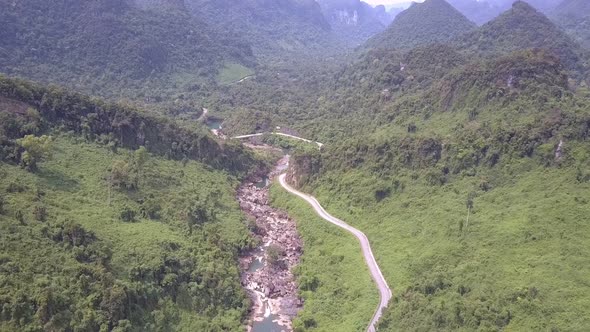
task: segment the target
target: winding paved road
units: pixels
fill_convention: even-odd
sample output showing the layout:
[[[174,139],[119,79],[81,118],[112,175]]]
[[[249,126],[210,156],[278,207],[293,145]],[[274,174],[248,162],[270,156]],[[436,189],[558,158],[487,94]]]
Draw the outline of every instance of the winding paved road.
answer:
[[[310,143],[314,143],[318,145],[321,148],[324,144],[307,139],[292,135],[278,132],[272,132],[268,134],[274,135],[278,135],[281,136],[295,139]],[[243,135],[231,137],[233,139],[243,139],[253,137],[263,136],[266,133],[257,133],[253,134]]]
[[[365,260],[374,281],[376,283],[380,293],[380,302],[375,312],[367,329],[368,332],[375,332],[377,323],[382,314],[382,311],[387,305],[392,296],[392,293],[388,286],[386,281],[383,276],[374,257],[368,240],[365,234],[341,220],[334,217],[327,213],[317,200],[312,196],[300,192],[288,185],[285,180],[286,174],[279,175],[279,181],[282,187],[291,193],[307,201],[314,209],[319,216],[333,224],[334,224],[346,230],[354,235],[359,240]]]

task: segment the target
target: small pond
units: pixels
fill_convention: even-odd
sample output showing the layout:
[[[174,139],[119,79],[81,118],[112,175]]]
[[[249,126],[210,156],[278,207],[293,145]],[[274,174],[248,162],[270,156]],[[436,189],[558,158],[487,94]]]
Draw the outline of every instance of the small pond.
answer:
[[[205,123],[210,130],[216,129],[217,130],[221,129],[222,127],[223,119],[216,118],[210,117],[205,121]]]

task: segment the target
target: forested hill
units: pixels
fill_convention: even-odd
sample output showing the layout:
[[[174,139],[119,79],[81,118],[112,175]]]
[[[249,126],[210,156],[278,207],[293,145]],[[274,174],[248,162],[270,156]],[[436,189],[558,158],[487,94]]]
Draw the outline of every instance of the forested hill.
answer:
[[[471,20],[479,25],[484,24],[500,15],[503,12],[509,9],[515,0],[449,0],[448,2],[456,8]],[[553,15],[556,8],[562,0],[528,0],[527,2],[538,10],[549,16]]]
[[[284,59],[285,55],[301,54],[305,51],[309,54],[320,51],[324,53],[332,52],[337,43],[333,35],[329,24],[322,14],[320,7],[315,0],[285,0],[275,1],[255,0],[243,1],[221,0],[186,0],[185,5],[192,14],[203,19],[220,30],[227,30],[232,31],[250,44],[257,55],[273,60]]]
[[[291,57],[318,57],[341,52],[344,47],[322,14],[320,6],[313,0],[304,1],[296,0],[268,1],[151,0],[121,1],[102,0],[87,2],[34,0],[23,2],[0,0],[0,21],[3,27],[0,32],[0,72],[44,82],[57,83],[86,93],[114,99],[124,99],[141,104],[157,104],[173,114],[184,113],[199,113],[203,105],[197,101],[207,96],[220,85],[230,84],[255,73],[256,67],[290,62]]]
[[[373,7],[363,1],[357,0],[319,0],[318,2],[322,9],[322,13],[331,26],[333,33],[337,35],[339,39],[350,45],[356,46],[361,44],[369,38],[385,29],[390,24],[394,17],[393,13],[387,12],[384,6]]]
[[[588,49],[590,49],[590,2],[582,0],[565,0],[554,11],[551,16],[562,28]]]
[[[58,83],[91,93],[116,98],[126,97],[146,101],[159,98],[158,91],[174,85],[179,86],[178,90],[199,89],[200,85],[214,79],[219,68],[225,61],[251,66],[255,63],[251,48],[247,43],[223,30],[216,29],[183,11],[172,8],[153,10],[144,10],[124,1],[45,1],[37,0],[18,2],[2,0],[0,18],[3,26],[0,50],[0,71],[10,75],[17,75],[41,81]]]
[[[410,8],[399,14],[387,29],[373,37],[364,46],[368,48],[410,49],[421,45],[425,45],[437,42],[446,42],[473,29],[477,26],[444,0],[427,0],[422,3],[414,3]]]
[[[590,116],[589,92],[569,90],[567,71],[556,57],[540,50],[519,52],[488,60],[466,59],[448,49],[431,49],[421,59],[400,71],[398,59],[390,54],[366,60],[376,68],[373,77],[367,75],[370,71],[350,73],[348,77],[365,77],[356,87],[365,89],[356,96],[344,84],[347,76],[342,76],[342,87],[324,99],[334,99],[330,109],[342,113],[325,116],[324,121],[338,119],[328,130],[342,134],[319,153],[293,156],[291,165],[294,176],[304,187],[341,218],[363,229],[372,242],[373,250],[389,283],[396,284],[398,292],[379,325],[381,331],[463,330],[536,330],[549,327],[555,330],[575,330],[590,323],[586,317],[588,289],[577,274],[581,260],[587,263],[588,250],[573,244],[590,240],[590,228],[584,222],[588,209],[586,197],[589,193],[588,145]],[[416,90],[412,77],[421,72],[428,73],[428,55],[449,58],[430,67],[436,74],[439,70],[447,73]],[[390,69],[402,94],[384,93],[381,87],[389,85],[386,75],[378,75],[392,57]]]
[[[181,127],[173,120],[156,116],[126,105],[110,103],[52,86],[48,87],[16,79],[6,78],[0,74],[0,97],[7,111],[15,115],[27,114],[27,108],[35,109],[39,123],[45,126],[40,129],[48,130],[58,128],[76,133],[82,136],[100,141],[114,148],[136,149],[143,145],[149,152],[173,159],[193,159],[238,176],[244,175],[255,166],[255,161],[250,154],[246,152],[240,144],[233,142],[222,145],[202,128]],[[10,158],[18,161],[20,154],[15,140],[27,134],[33,134],[38,131],[17,130],[6,123],[8,129],[4,129],[2,158]]]
[[[0,73],[0,101],[0,331],[244,331],[251,306],[240,281],[238,258],[258,245],[249,232],[257,228],[242,215],[234,191],[247,174],[267,166],[261,156],[235,140],[216,139],[198,118],[204,106],[209,116],[223,118],[223,133],[229,136],[281,128],[327,144],[292,151],[289,172],[303,190],[315,196],[330,213],[363,231],[371,241],[372,252],[395,296],[379,323],[379,331],[583,331],[590,323],[590,245],[590,88],[588,51],[580,43],[587,42],[587,1],[566,0],[548,20],[538,9],[551,10],[558,0],[534,0],[537,10],[523,1],[495,1],[507,10],[493,20],[489,15],[477,16],[477,22],[492,19],[479,27],[444,0],[427,0],[404,11],[386,29],[355,50],[351,46],[384,28],[383,8],[371,9],[359,0],[0,0]],[[365,308],[378,299],[363,289],[357,244],[324,224],[298,223],[306,250],[295,273],[304,307],[294,322],[295,331],[358,331],[366,327]],[[273,187],[268,204],[279,204],[307,220],[311,211]],[[486,8],[486,1],[448,0],[465,12]],[[345,263],[356,254],[359,264]]]
[[[476,30],[456,39],[456,44],[462,49],[482,55],[500,54],[528,48],[539,48],[547,50],[557,55],[567,68],[580,73],[588,71],[588,58],[581,46],[572,39],[545,16],[523,1],[516,1],[511,9]]]
[[[258,162],[238,144],[220,145],[206,133],[180,127],[171,121],[144,114],[131,107],[108,103],[52,87],[45,87],[0,76],[0,231],[0,308],[0,331],[242,331],[250,306],[239,279],[238,256],[255,245],[234,197],[234,189],[240,179]]]

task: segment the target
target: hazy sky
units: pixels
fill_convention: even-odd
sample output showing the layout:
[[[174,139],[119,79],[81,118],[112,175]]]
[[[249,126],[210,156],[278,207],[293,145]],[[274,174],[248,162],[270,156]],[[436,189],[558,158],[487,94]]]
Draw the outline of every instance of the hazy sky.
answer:
[[[412,0],[364,0],[364,2],[366,2],[372,5],[377,5],[382,4],[386,5],[393,4],[406,3],[412,1]],[[422,2],[422,0],[414,0],[416,2]]]

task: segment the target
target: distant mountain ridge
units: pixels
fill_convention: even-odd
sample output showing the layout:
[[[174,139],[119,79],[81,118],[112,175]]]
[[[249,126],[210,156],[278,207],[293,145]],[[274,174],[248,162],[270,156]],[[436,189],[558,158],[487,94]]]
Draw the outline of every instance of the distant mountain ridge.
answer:
[[[409,49],[419,46],[439,42],[445,42],[476,28],[475,24],[467,19],[466,17],[444,0],[427,0],[422,3],[414,3],[411,7],[399,14],[387,29],[381,33],[373,37],[366,43],[366,47],[373,48],[386,48]]]
[[[35,0],[20,2],[0,0],[3,9],[0,13],[0,22],[3,22],[2,43],[0,51],[0,71],[13,75],[24,76],[35,80],[66,83],[71,86],[84,86],[87,92],[104,94],[119,93],[121,89],[142,89],[146,82],[157,80],[167,81],[177,74],[189,75],[195,83],[212,79],[220,65],[226,61],[252,65],[255,60],[248,44],[223,30],[218,30],[180,10],[143,10],[154,2],[102,0],[88,2],[69,1],[60,3]],[[173,1],[164,1],[170,5]]]
[[[251,45],[255,53],[260,56],[272,57],[282,53],[300,52],[304,50],[325,52],[329,49],[336,47],[337,43],[330,32],[330,25],[322,14],[319,4],[314,0],[246,0],[242,1],[226,0],[185,0],[185,5],[191,14],[205,21],[214,26],[219,30],[229,31]]]
[[[217,84],[222,71],[237,71],[234,76],[250,71],[259,64],[285,59],[294,54],[325,54],[340,50],[342,45],[334,35],[315,0],[243,0],[106,0],[57,2],[40,0],[21,2],[0,0],[0,21],[2,25],[0,32],[0,72],[44,82],[61,84],[91,94],[112,98],[124,98],[149,103],[174,100],[175,108],[183,109],[189,94],[207,94],[207,89]]]
[[[487,1],[467,0],[449,0],[449,4],[450,4],[458,10],[468,18],[479,25],[483,24],[495,18],[502,12],[503,8],[501,5],[495,3],[491,3]]]
[[[505,11],[511,8],[512,4],[517,0],[448,0],[450,4],[456,8],[468,18],[479,25],[481,25],[495,18]],[[547,14],[551,13],[558,4],[560,0],[528,0],[527,2],[538,10]]]
[[[567,15],[573,17],[586,17],[590,15],[590,2],[583,0],[565,0],[557,6],[555,10],[557,15]]]
[[[511,8],[495,19],[487,23],[480,28],[458,38],[455,43],[462,49],[482,54],[505,54],[514,51],[532,48],[539,48],[547,50],[556,55],[568,69],[580,72],[587,70],[582,48],[545,16],[530,5],[523,1],[516,1]]]
[[[395,16],[395,12],[388,12],[383,5],[374,7],[360,0],[318,0],[323,14],[330,25],[334,33],[342,40],[348,44],[360,44],[372,36],[384,30],[391,22]]]
[[[558,25],[564,29],[579,42],[587,48],[590,49],[590,1],[584,0],[565,0],[556,8],[551,17],[558,23]]]

